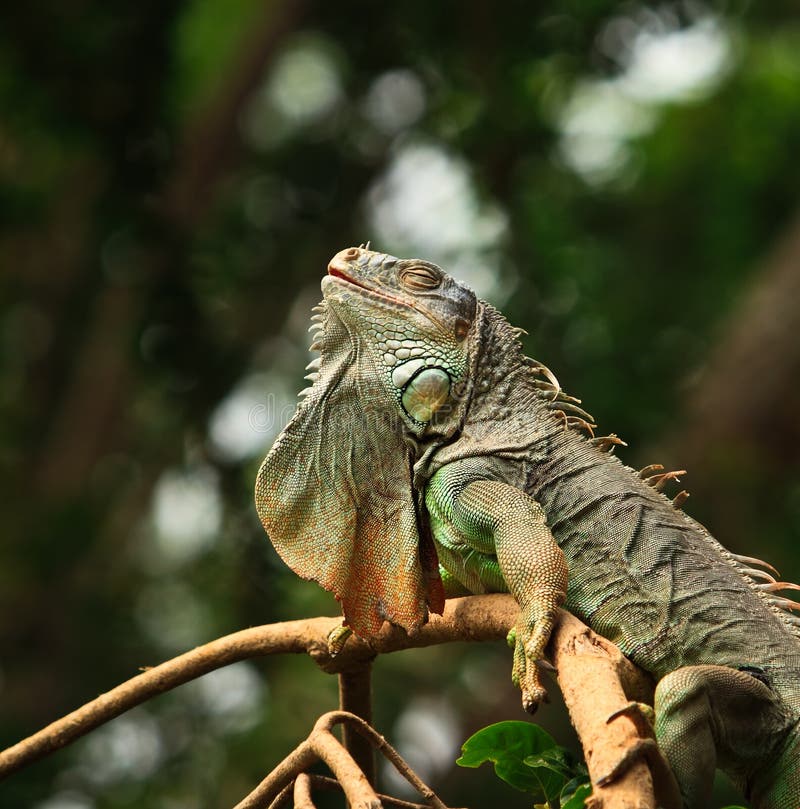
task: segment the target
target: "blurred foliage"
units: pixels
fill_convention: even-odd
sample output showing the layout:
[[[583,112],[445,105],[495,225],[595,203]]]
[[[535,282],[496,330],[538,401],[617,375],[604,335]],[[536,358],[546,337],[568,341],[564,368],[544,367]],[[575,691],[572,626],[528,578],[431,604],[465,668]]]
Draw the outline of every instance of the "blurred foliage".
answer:
[[[800,26],[794,2],[654,3],[625,2],[459,3],[153,2],[72,0],[15,6],[0,28],[0,268],[0,453],[4,517],[0,553],[0,744],[9,744],[147,666],[215,636],[254,624],[336,611],[334,600],[286,570],[265,539],[252,507],[252,484],[259,460],[302,385],[307,315],[329,256],[371,237],[377,248],[440,260],[531,332],[526,347],[587,403],[603,428],[618,430],[632,447],[623,456],[632,464],[652,461],[646,448],[675,447],[705,360],[762,276],[766,261],[792,224],[800,185]],[[232,805],[306,734],[316,716],[336,704],[336,683],[304,659],[251,662],[154,701],[0,785],[0,805],[61,809]],[[486,723],[520,716],[506,649],[428,649],[377,661],[375,722],[451,803],[527,805],[512,789],[452,766],[461,740]],[[707,522],[727,546],[776,562],[788,577],[800,578],[800,486],[797,376],[785,375],[757,433],[739,432],[693,463],[691,512]],[[542,716],[559,743],[575,744],[561,712],[553,705]],[[758,385],[762,368],[742,368],[741,386]]]

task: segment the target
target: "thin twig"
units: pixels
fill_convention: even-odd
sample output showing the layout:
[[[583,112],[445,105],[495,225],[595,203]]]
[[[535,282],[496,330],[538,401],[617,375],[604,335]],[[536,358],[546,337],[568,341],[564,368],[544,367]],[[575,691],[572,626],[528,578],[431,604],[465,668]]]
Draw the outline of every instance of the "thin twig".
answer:
[[[342,711],[338,711],[327,714],[329,724],[346,723],[350,725],[360,734],[369,740],[410,784],[428,801],[428,805],[437,809],[447,809],[432,789],[425,784],[390,743],[359,716]]]
[[[341,785],[334,779],[330,777],[318,774],[310,774],[306,773],[301,776],[307,780],[312,788],[316,789],[337,790],[341,791]],[[396,807],[396,809],[430,809],[430,805],[412,802],[378,792],[378,796],[384,806]]]
[[[236,805],[235,809],[261,809],[267,806],[279,806],[286,797],[284,793],[293,783],[295,778],[318,760],[320,756],[308,737],[273,769],[265,779],[241,801]]]

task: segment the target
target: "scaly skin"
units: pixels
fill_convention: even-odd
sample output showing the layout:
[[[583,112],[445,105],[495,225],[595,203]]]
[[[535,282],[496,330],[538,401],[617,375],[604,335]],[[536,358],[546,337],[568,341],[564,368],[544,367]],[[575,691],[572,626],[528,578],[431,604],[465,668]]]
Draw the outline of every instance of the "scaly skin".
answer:
[[[588,439],[583,433],[592,418],[560,391],[548,369],[522,355],[517,333],[499,313],[429,262],[398,259],[358,247],[336,254],[325,279],[315,346],[322,351],[306,399],[263,463],[255,488],[260,517],[279,553],[296,572],[332,590],[341,601],[346,624],[362,637],[373,637],[386,619],[412,632],[443,607],[444,595],[510,591],[521,605],[512,676],[521,687],[524,707],[532,711],[545,695],[534,664],[541,656],[559,606],[563,604],[656,678],[655,729],[660,748],[672,767],[687,808],[708,806],[715,767],[724,768],[758,809],[800,808],[800,630],[789,601],[775,594],[786,587],[751,559],[732,555],[653,486],[663,482],[657,474],[644,481],[609,452],[619,439]]]

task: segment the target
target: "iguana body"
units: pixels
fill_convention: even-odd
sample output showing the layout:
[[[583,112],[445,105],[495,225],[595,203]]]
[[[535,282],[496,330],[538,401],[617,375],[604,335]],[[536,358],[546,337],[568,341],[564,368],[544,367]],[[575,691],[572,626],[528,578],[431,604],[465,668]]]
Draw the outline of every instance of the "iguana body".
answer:
[[[618,438],[590,439],[581,432],[592,418],[561,392],[548,370],[522,355],[517,333],[498,312],[430,263],[351,248],[334,256],[324,281],[315,347],[322,350],[306,398],[264,462],[255,488],[258,511],[278,551],[294,570],[332,590],[342,603],[346,623],[365,638],[375,634],[386,619],[413,631],[427,619],[428,609],[441,612],[444,595],[510,591],[521,605],[513,672],[529,710],[544,696],[536,668],[561,603],[656,678],[656,737],[676,776],[686,807],[706,807],[716,766],[726,770],[758,809],[800,808],[800,629],[787,600],[774,595],[782,586],[750,559],[732,555],[653,486],[664,481],[657,473],[647,483],[610,453]]]

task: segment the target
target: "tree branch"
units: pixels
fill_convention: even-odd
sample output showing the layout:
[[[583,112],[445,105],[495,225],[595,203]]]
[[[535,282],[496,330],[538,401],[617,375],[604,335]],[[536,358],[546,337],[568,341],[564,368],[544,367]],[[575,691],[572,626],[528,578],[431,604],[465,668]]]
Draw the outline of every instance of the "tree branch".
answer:
[[[445,805],[383,737],[359,717],[344,711],[334,711],[324,715],[318,719],[309,737],[285,759],[250,793],[237,805],[234,809],[261,809],[279,805],[278,800],[284,798],[288,785],[295,781],[295,797],[301,799],[295,804],[313,807],[310,791],[311,783],[301,778],[316,756],[332,770],[348,801],[348,806],[366,809],[381,809],[381,800],[349,754],[331,732],[335,724],[347,724],[368,740],[394,765],[397,770],[427,801],[427,805],[433,809],[448,809]]]
[[[256,627],[225,636],[147,670],[13,746],[0,753],[0,779],[54,751],[148,699],[223,666],[249,658],[273,654],[306,653],[327,673],[351,673],[369,664],[376,654],[457,641],[484,641],[504,639],[517,620],[519,609],[512,596],[496,594],[448,600],[443,616],[432,616],[430,622],[412,635],[388,624],[370,644],[354,636],[334,658],[328,650],[327,635],[340,624],[340,618],[315,618]],[[631,698],[643,701],[652,690],[652,683],[609,642],[596,635],[573,616],[562,612],[550,645],[569,713],[582,740],[596,792],[595,809],[619,809],[635,805],[641,809],[655,806],[645,766],[636,759],[642,751],[641,723],[621,716],[609,724],[608,717],[626,708]],[[328,741],[312,741],[313,733],[263,781],[254,803],[243,803],[239,806],[266,806],[265,801],[275,801],[294,778],[315,760],[330,757],[347,772],[354,766],[366,784],[358,787],[359,800],[372,800],[372,787],[349,753],[336,741],[347,759],[336,758]],[[404,762],[389,744],[356,715],[340,711],[326,716],[347,717],[347,725],[370,740],[430,802],[432,793],[413,773],[403,771]],[[614,770],[616,776],[609,784],[598,785],[598,779]],[[359,697],[352,692],[353,703],[363,711],[363,681]],[[637,804],[630,803],[630,795],[637,795]]]
[[[300,787],[301,794],[311,794],[304,791],[312,788],[322,790],[341,790],[341,786],[335,779],[321,775],[304,773],[299,776],[295,783],[303,782]],[[395,809],[429,809],[429,805],[408,801],[384,794],[378,793],[379,798],[385,807],[395,807]],[[297,797],[298,791],[297,786],[295,786],[294,798],[295,804],[295,809],[302,809]],[[309,808],[314,804],[308,804]]]
[[[593,632],[579,620],[567,612],[562,612],[547,648],[558,671],[558,682],[573,724],[582,744],[593,787],[593,793],[588,804],[593,809],[653,809],[657,806],[681,807],[677,788],[652,739],[653,732],[637,703],[645,700],[652,704],[652,684],[644,678],[642,672],[627,659],[614,644]],[[655,800],[653,775],[649,763],[657,770],[659,802]],[[612,772],[617,776],[608,783],[603,782]]]
[[[102,724],[149,699],[221,667],[246,659],[273,654],[306,653],[327,673],[338,673],[372,660],[376,654],[461,640],[487,641],[503,638],[513,623],[518,609],[512,598],[501,596],[485,596],[449,601],[443,617],[433,616],[433,620],[412,637],[389,624],[371,645],[354,636],[334,658],[328,652],[327,637],[331,630],[341,624],[341,618],[314,618],[250,628],[218,639],[150,669],[109,691],[15,745],[0,753],[0,779],[36,760],[68,744]]]
[[[371,674],[371,661],[365,661],[354,669],[341,672],[339,676],[339,706],[342,711],[351,713],[361,718],[369,725],[372,721]],[[342,728],[344,745],[366,777],[371,785],[375,786],[375,761],[372,747],[362,734],[357,733],[349,723],[345,723]]]
[[[241,660],[270,654],[289,653],[327,654],[326,635],[340,620],[332,618],[316,618],[251,628],[218,639],[145,671],[49,725],[37,733],[0,753],[0,778],[70,743],[95,728],[149,699],[214,670]],[[355,657],[359,651],[364,654],[363,644],[355,644],[350,656]]]

